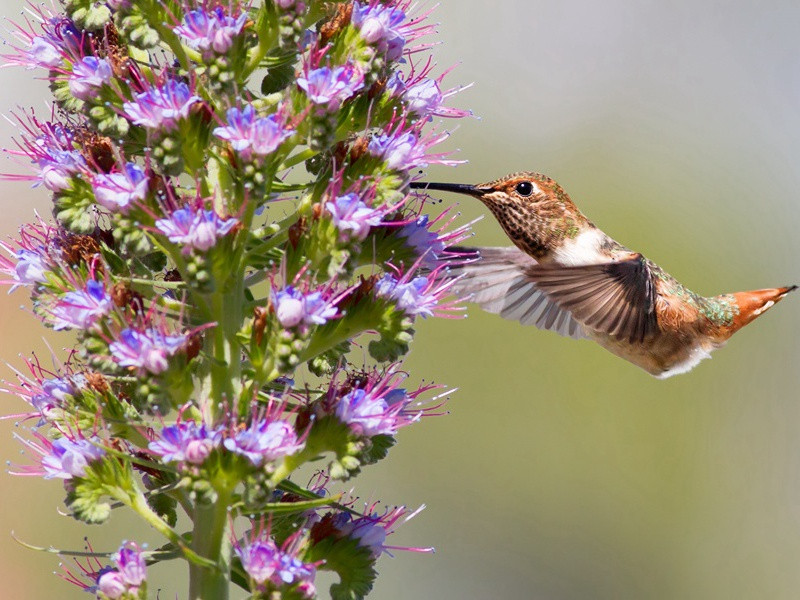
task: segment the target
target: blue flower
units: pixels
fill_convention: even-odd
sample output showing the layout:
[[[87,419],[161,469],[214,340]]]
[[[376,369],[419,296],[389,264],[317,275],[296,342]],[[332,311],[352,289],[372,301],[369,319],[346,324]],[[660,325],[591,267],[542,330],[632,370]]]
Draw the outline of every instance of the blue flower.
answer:
[[[334,224],[341,233],[343,238],[349,237],[361,241],[366,238],[371,228],[380,224],[382,220],[383,212],[368,207],[356,194],[351,193],[339,196],[326,203],[325,207],[331,215]]]
[[[184,346],[186,342],[186,337],[182,335],[167,335],[153,329],[142,331],[131,329],[125,329],[119,335],[119,339],[108,346],[114,360],[120,367],[130,367],[156,374],[163,372],[169,367],[168,359]]]

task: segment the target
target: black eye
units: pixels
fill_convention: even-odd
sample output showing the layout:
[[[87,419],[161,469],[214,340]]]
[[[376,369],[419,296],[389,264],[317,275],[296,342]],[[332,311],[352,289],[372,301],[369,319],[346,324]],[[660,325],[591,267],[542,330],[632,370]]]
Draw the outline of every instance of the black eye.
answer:
[[[515,189],[518,194],[525,197],[530,196],[533,192],[533,184],[529,181],[522,181],[516,185]]]

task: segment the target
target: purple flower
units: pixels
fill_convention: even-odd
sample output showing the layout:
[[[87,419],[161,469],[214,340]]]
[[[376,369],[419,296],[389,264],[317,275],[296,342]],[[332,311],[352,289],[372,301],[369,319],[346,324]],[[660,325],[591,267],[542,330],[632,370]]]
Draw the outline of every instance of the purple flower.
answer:
[[[14,271],[14,278],[20,286],[35,283],[43,283],[47,281],[45,274],[49,271],[48,265],[44,264],[46,259],[41,253],[23,249],[19,249],[16,254],[17,262]]]
[[[91,183],[97,202],[109,210],[127,213],[132,203],[144,200],[148,192],[148,179],[144,171],[134,163],[126,163],[124,171],[107,174],[99,174],[94,176]]]
[[[109,567],[102,571],[97,581],[97,590],[110,599],[138,597],[139,589],[146,579],[146,562],[137,545],[125,542],[111,558],[118,568],[114,570]]]
[[[54,408],[62,405],[68,396],[74,395],[77,391],[72,381],[68,379],[52,378],[41,381],[41,392],[36,394],[32,395],[30,400],[33,407],[37,409],[43,416]]]
[[[43,478],[48,479],[54,478],[67,479],[85,476],[87,467],[90,463],[100,459],[105,455],[105,451],[89,440],[81,438],[74,440],[63,437],[53,441],[49,453],[42,457],[41,464],[45,473]]]
[[[234,437],[228,438],[224,441],[224,446],[230,451],[245,456],[254,466],[259,467],[266,463],[295,453],[303,447],[303,443],[299,442],[297,435],[293,427],[285,421],[263,418],[253,422],[250,427],[237,433]]]
[[[401,26],[407,17],[401,9],[374,3],[370,3],[363,6],[355,1],[352,14],[352,24],[360,30],[361,36],[368,44],[376,46],[379,50],[385,53],[388,60],[393,61],[400,58],[405,44],[405,38]]]
[[[309,325],[322,325],[337,315],[337,309],[323,297],[321,292],[304,293],[293,286],[287,286],[282,290],[273,293],[273,304],[275,308],[277,318],[281,326],[289,328],[302,324]]]
[[[107,294],[103,283],[93,280],[88,280],[84,289],[66,293],[51,309],[54,330],[59,330],[75,328],[82,329],[88,329],[102,317],[111,311],[113,304],[111,297]]]
[[[185,462],[195,465],[201,465],[215,448],[219,446],[222,436],[220,431],[207,428],[205,424],[199,426],[192,422],[184,422],[179,424],[162,428],[160,439],[152,442],[148,446],[149,450],[167,462]]]
[[[124,543],[120,549],[116,553],[111,556],[112,561],[115,563],[125,583],[131,588],[138,588],[145,581],[146,575],[146,565],[144,557],[138,547],[130,543]]]
[[[157,375],[169,367],[168,357],[172,356],[183,347],[186,341],[186,336],[180,335],[167,335],[153,329],[142,331],[126,329],[119,334],[119,339],[109,345],[109,349],[115,362],[122,367],[134,367]]]
[[[392,435],[396,432],[393,415],[389,412],[389,406],[383,398],[370,396],[364,389],[355,389],[341,398],[335,409],[335,414],[340,421],[350,426],[360,434],[367,437],[371,437],[379,434]]]
[[[344,522],[337,526],[341,534],[357,541],[359,545],[369,549],[373,557],[377,558],[384,552],[390,549],[399,549],[420,552],[432,552],[434,548],[418,548],[391,546],[385,544],[386,538],[395,531],[398,521],[407,522],[424,509],[424,505],[410,513],[406,507],[398,506],[386,511],[381,515],[377,514],[377,505],[373,504],[366,509],[364,516],[354,517],[345,513]]]
[[[429,219],[429,215],[422,215],[415,220],[410,222],[405,225],[398,231],[398,235],[405,238],[405,244],[414,251],[417,256],[424,256],[429,259],[428,263],[435,262],[437,258],[445,249],[445,244],[439,234],[428,229]]]
[[[336,197],[333,201],[328,201],[325,206],[332,218],[334,224],[340,232],[343,239],[350,237],[362,242],[367,236],[371,227],[379,225],[382,221],[383,211],[369,208],[356,194],[351,193]]]
[[[194,249],[204,252],[214,246],[219,238],[227,235],[238,222],[235,218],[220,219],[213,210],[197,210],[190,208],[183,208],[174,212],[169,219],[158,219],[155,224],[160,232],[167,236],[170,241],[176,244],[184,245],[184,254]]]
[[[334,112],[338,110],[342,103],[363,87],[363,73],[351,63],[332,69],[328,67],[323,67],[307,72],[304,77],[297,78],[297,85],[306,92],[309,99],[315,104],[325,106],[328,112]]]
[[[263,156],[274,152],[282,142],[293,134],[292,130],[284,129],[274,114],[266,117],[256,118],[255,110],[252,105],[247,105],[243,110],[233,107],[227,111],[228,126],[218,127],[213,130],[214,135],[229,142],[234,150],[242,154],[245,159],[249,159],[252,153]]]
[[[174,28],[175,33],[182,36],[186,39],[189,46],[196,49],[205,50],[211,49],[218,54],[224,54],[229,50],[233,43],[234,38],[240,33],[246,21],[247,15],[243,13],[236,18],[226,16],[222,8],[218,7],[209,12],[199,9],[188,12],[184,17],[184,24]]]
[[[125,102],[123,106],[123,114],[134,123],[149,129],[161,129],[168,132],[176,129],[179,121],[186,118],[192,105],[202,101],[200,97],[192,94],[189,86],[185,83],[169,79],[161,86],[136,95],[135,101]]]
[[[426,277],[422,276],[416,277],[408,281],[399,280],[391,275],[387,274],[376,283],[375,288],[378,295],[390,298],[395,301],[399,309],[411,315],[421,315],[425,317],[434,315],[433,310],[438,305],[439,297],[435,290],[434,284]]]
[[[316,573],[316,566],[312,563],[305,563],[297,557],[298,548],[291,549],[285,546],[294,540],[291,536],[283,548],[278,548],[274,541],[263,533],[244,546],[237,546],[235,550],[240,559],[242,566],[249,577],[253,581],[263,590],[268,582],[277,587],[298,585],[296,589],[308,597],[313,597],[315,591],[313,583]]]
[[[50,69],[58,67],[62,64],[64,58],[60,47],[57,41],[51,37],[47,36],[37,36],[32,38],[27,56],[30,62],[31,67],[37,66]]]
[[[389,169],[403,171],[407,171],[415,168],[428,166],[425,155],[426,149],[425,145],[420,143],[417,135],[411,132],[406,132],[399,135],[382,134],[371,139],[368,146],[368,150],[371,154],[384,159]]]
[[[96,95],[98,89],[104,85],[109,83],[113,75],[111,67],[107,60],[103,59],[99,59],[93,56],[87,56],[73,66],[72,71],[68,80],[68,86],[73,96],[81,100],[88,100]]]
[[[240,559],[243,568],[251,579],[253,579],[257,584],[262,585],[272,577],[279,567],[280,551],[271,539],[264,539],[262,540],[257,540],[249,544],[236,548],[236,552]]]

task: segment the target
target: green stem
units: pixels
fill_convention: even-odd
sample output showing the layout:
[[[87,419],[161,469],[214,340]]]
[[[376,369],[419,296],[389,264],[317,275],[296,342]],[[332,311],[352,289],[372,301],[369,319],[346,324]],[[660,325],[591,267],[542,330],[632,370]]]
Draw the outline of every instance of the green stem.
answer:
[[[192,536],[192,551],[212,562],[217,566],[211,568],[195,564],[190,564],[190,600],[226,600],[229,595],[229,578],[231,558],[231,546],[229,538],[226,534],[228,519],[228,509],[231,499],[231,491],[223,485],[222,489],[217,488],[217,500],[213,504],[196,506],[194,513],[194,528]]]

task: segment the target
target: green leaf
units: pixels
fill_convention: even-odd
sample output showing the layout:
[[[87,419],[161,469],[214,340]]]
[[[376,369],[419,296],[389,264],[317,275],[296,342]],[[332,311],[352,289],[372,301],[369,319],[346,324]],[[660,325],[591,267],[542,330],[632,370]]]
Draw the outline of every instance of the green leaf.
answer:
[[[267,74],[263,79],[261,83],[261,92],[266,95],[281,91],[294,81],[295,75],[295,70],[293,62],[295,56],[293,53],[292,58],[292,62],[277,64],[268,68]]]
[[[322,570],[335,571],[339,576],[341,582],[333,584],[330,588],[331,598],[335,600],[359,600],[365,597],[372,589],[377,573],[374,567],[375,561],[370,549],[359,545],[359,541],[349,538],[341,538],[327,537],[309,548],[304,557],[306,561],[312,562],[322,560],[326,561],[318,568]]]

